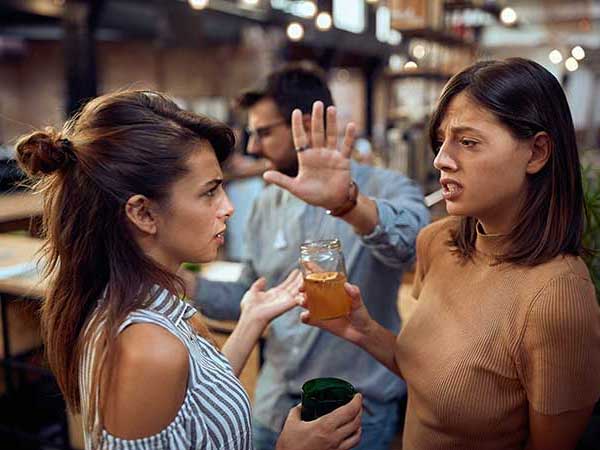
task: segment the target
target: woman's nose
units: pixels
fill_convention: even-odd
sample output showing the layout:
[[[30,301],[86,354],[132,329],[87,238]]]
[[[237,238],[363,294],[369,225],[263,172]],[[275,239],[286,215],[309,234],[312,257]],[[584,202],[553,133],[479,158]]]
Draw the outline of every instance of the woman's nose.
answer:
[[[224,220],[228,220],[233,214],[235,210],[234,207],[226,193],[225,193],[224,197],[223,202],[220,209],[220,215],[226,219]]]
[[[434,160],[433,164],[435,168],[441,171],[453,171],[457,170],[457,166],[456,161],[452,157],[449,152],[448,146],[445,141],[441,146]]]

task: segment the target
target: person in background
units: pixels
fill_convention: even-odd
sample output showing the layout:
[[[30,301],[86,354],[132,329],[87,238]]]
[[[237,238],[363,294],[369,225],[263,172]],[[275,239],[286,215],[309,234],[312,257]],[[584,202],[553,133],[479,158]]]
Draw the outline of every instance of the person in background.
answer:
[[[286,65],[270,74],[259,86],[244,93],[239,99],[239,105],[248,111],[249,152],[268,159],[276,171],[267,171],[263,178],[269,183],[256,199],[247,225],[244,269],[239,281],[230,283],[212,281],[187,275],[187,284],[196,305],[209,317],[219,319],[238,319],[242,295],[257,278],[265,277],[269,287],[281,283],[298,264],[300,246],[304,241],[334,237],[340,239],[346,259],[348,279],[362,287],[369,310],[378,323],[392,332],[398,332],[400,325],[397,309],[397,295],[403,272],[414,260],[416,234],[430,219],[420,190],[413,182],[399,173],[351,163],[348,157],[353,140],[354,126],[349,126],[341,151],[337,150],[337,127],[331,127],[325,151],[304,156],[305,145],[298,147],[293,144],[290,120],[293,108],[300,108],[304,127],[309,127],[313,102],[322,122],[325,106],[330,120],[335,120],[336,113],[330,91],[321,72],[312,65],[296,63]],[[399,402],[405,393],[404,383],[367,353],[332,335],[300,324],[300,307],[287,312],[271,323],[263,354],[264,362],[257,382],[254,410],[255,445],[257,450],[272,450],[284,423],[288,410],[299,401],[302,384],[310,378],[332,376],[348,380],[363,394],[365,403],[373,415],[363,415],[361,450],[387,449],[397,431]]]
[[[518,58],[479,62],[457,74],[446,85],[430,124],[430,138],[449,216],[422,230],[417,241],[417,268],[412,294],[418,305],[398,336],[373,320],[357,286],[345,285],[354,303],[349,317],[328,321],[312,321],[307,311],[302,319],[362,347],[408,383],[408,402],[402,447],[414,450],[571,450],[576,447],[600,394],[600,309],[588,269],[581,257],[585,216],[579,159],[572,118],[564,92],[555,77],[536,62]]]
[[[223,177],[220,166],[232,149],[235,140],[229,127],[203,116],[185,112],[160,93],[148,91],[126,91],[94,98],[60,131],[49,129],[22,137],[17,145],[18,161],[28,174],[41,180],[39,187],[45,198],[46,264],[49,287],[42,311],[43,335],[49,362],[71,411],[82,413],[86,449],[210,449],[249,450],[253,448],[249,399],[237,378],[259,336],[272,319],[292,307],[302,278],[294,271],[282,283],[265,291],[265,279],[258,279],[243,296],[238,324],[221,350],[217,349],[193,306],[182,300],[183,281],[175,275],[182,262],[202,263],[215,259],[233,208],[222,187]],[[357,395],[350,403],[313,422],[301,422],[299,406],[292,409],[278,443],[278,450],[350,449],[360,440],[361,395]]]

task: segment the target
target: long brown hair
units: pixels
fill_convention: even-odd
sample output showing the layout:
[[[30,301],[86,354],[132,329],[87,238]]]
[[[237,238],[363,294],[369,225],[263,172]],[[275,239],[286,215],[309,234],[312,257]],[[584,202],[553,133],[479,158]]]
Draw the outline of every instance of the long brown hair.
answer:
[[[192,152],[201,147],[200,142],[210,142],[220,163],[226,159],[235,143],[233,133],[226,125],[182,110],[164,95],[149,91],[126,91],[101,96],[91,101],[59,131],[49,128],[22,137],[17,144],[18,161],[29,175],[39,180],[36,187],[44,193],[44,213],[43,228],[46,239],[44,250],[45,275],[49,278],[49,287],[42,309],[42,331],[48,360],[70,409],[81,413],[81,402],[78,382],[83,349],[91,338],[90,317],[102,317],[102,334],[100,340],[106,356],[114,345],[118,328],[129,312],[145,306],[155,284],[175,293],[182,293],[181,280],[147,257],[133,239],[125,212],[125,204],[132,195],[141,194],[160,203],[168,201],[170,186],[187,171],[185,163]],[[92,370],[93,385],[97,386],[100,369]],[[94,414],[95,400],[91,399],[92,405],[87,412]]]
[[[456,75],[446,85],[430,122],[429,135],[432,148],[436,154],[439,148],[437,132],[451,100],[463,91],[476,103],[492,113],[512,134],[516,139],[528,139],[543,131],[549,135],[552,145],[550,157],[543,169],[536,174],[528,176],[526,199],[518,221],[505,239],[510,243],[507,253],[497,256],[497,261],[526,265],[537,265],[563,254],[579,255],[583,252],[582,243],[585,215],[579,158],[572,118],[565,95],[557,79],[539,64],[522,58],[511,58],[501,61],[485,61],[474,64]],[[477,221],[474,217],[462,217],[449,242],[463,259],[467,259],[474,253]]]

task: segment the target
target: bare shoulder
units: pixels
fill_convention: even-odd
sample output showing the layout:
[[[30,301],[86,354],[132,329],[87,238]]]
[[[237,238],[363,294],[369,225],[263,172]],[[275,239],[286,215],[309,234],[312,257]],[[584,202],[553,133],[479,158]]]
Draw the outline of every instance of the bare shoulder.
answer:
[[[153,435],[163,430],[173,421],[185,398],[189,368],[189,356],[185,345],[174,335],[159,325],[144,323],[130,325],[118,336],[116,345],[117,355],[111,378],[105,378],[102,400],[104,428],[110,433],[123,439],[133,439]]]

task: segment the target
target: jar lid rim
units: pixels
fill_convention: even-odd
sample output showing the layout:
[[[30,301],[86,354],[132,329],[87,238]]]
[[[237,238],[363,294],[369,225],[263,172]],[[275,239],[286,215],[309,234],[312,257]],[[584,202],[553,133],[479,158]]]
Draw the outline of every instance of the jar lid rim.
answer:
[[[302,243],[300,247],[301,251],[305,251],[325,249],[341,249],[341,244],[340,239],[336,238],[334,239],[308,240]]]

